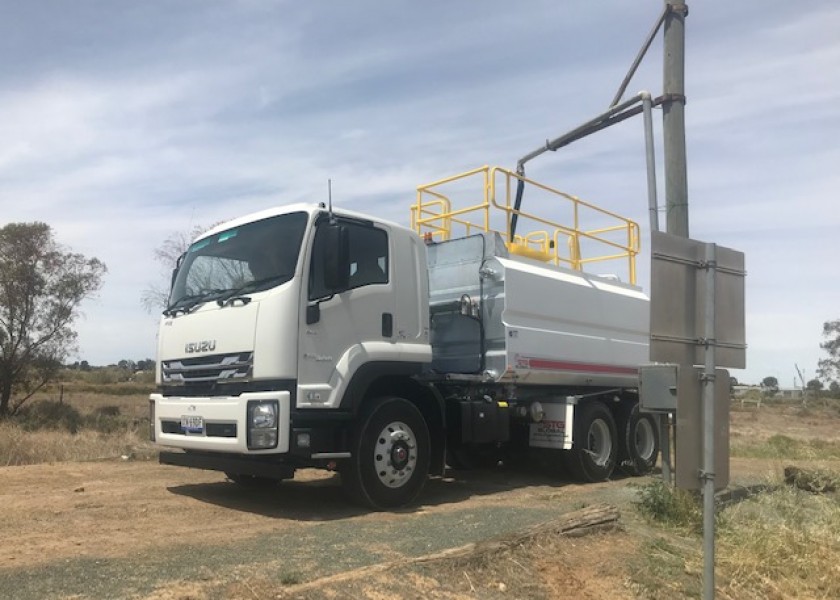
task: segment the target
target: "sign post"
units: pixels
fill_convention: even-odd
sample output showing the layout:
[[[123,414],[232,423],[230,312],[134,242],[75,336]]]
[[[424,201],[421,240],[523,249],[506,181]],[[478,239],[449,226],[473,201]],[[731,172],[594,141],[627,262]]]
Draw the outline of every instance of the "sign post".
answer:
[[[704,552],[704,598],[714,598],[715,522],[714,492],[729,485],[729,377],[727,371],[718,367],[745,368],[744,255],[738,251],[666,233],[652,232],[651,305],[651,329],[650,360],[659,363],[669,363],[675,370],[671,377],[676,394],[676,486],[684,489],[703,490]],[[641,387],[643,395],[650,393],[645,388],[643,374]]]

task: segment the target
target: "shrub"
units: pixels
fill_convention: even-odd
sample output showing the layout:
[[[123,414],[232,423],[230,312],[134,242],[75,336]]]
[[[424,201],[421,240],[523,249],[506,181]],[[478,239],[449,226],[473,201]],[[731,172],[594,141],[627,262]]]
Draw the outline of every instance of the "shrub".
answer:
[[[25,431],[48,430],[60,430],[72,433],[77,433],[84,420],[80,412],[74,407],[68,404],[50,400],[40,400],[29,405],[22,407],[14,419]]]
[[[125,418],[121,417],[120,408],[115,405],[105,405],[107,406],[98,407],[85,417],[84,421],[85,426],[96,431],[104,433],[112,433],[126,428],[129,424]]]
[[[695,532],[702,532],[702,510],[699,496],[685,490],[672,488],[661,481],[656,481],[639,487],[639,498],[635,504],[642,514],[654,521]]]

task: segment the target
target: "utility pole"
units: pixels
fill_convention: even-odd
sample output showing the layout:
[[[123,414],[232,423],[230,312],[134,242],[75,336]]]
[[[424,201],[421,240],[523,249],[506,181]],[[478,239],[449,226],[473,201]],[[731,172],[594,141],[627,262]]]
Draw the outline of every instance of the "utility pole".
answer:
[[[663,119],[665,190],[667,213],[667,232],[682,237],[689,237],[685,126],[685,20],[688,10],[684,0],[665,0],[667,10],[664,21],[664,26]]]
[[[664,21],[663,108],[663,127],[665,167],[665,187],[668,233],[685,238],[689,237],[686,142],[685,133],[685,18],[689,12],[684,0],[665,0],[666,10]],[[704,372],[701,378],[703,390],[703,466],[700,474],[703,492],[704,567],[703,578],[703,600],[713,600],[715,595],[715,508],[714,504],[715,476],[714,414],[716,361],[715,350],[715,272],[717,265],[715,244],[706,244],[705,266],[706,270],[705,329],[704,335],[707,341]],[[694,350],[687,345],[679,368],[693,369]]]

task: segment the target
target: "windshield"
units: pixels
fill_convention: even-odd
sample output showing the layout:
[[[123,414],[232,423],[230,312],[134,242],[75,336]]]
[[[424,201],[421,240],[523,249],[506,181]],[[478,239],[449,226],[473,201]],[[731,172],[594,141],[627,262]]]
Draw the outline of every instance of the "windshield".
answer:
[[[269,218],[229,229],[200,240],[190,246],[179,269],[170,294],[168,308],[193,304],[236,292],[251,293],[274,287],[290,280],[294,273],[307,220],[307,213],[297,212]]]

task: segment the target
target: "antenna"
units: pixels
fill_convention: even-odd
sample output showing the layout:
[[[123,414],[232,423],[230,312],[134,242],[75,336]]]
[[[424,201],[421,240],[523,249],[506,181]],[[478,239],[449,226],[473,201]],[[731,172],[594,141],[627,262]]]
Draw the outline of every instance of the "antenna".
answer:
[[[335,223],[335,218],[333,213],[332,204],[331,180],[331,177],[328,181],[328,208],[330,223]]]

